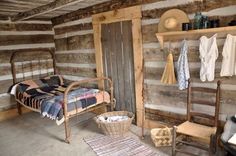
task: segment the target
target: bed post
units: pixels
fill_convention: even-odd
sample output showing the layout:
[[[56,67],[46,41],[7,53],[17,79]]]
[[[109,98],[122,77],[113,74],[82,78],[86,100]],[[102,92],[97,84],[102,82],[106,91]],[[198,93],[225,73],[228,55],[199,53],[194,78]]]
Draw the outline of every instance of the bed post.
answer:
[[[110,97],[111,99],[110,103],[111,107],[111,111],[113,111],[114,107],[114,102],[115,102],[113,90],[113,85],[112,80],[108,79],[110,78],[103,77],[99,77],[101,78],[96,78],[87,80],[83,80],[71,83],[66,89],[64,93],[63,102],[64,112],[63,110],[65,121],[64,119],[65,133],[65,141],[66,143],[70,143],[70,132],[71,130],[69,126],[69,120],[71,116],[70,117],[67,111],[68,95],[68,94],[74,87],[79,85],[83,83],[88,83],[90,82],[103,80],[103,81],[107,80],[109,83],[111,93]]]
[[[13,84],[15,84],[17,82],[16,77],[16,71],[15,67],[14,60],[16,53],[15,51],[11,56],[10,61],[11,65],[11,69],[13,80]],[[21,105],[17,100],[16,101],[16,103],[19,116],[20,115],[22,114]],[[16,95],[15,98],[16,99]]]
[[[16,102],[17,106],[18,114],[21,115],[22,115],[21,104],[18,102]]]
[[[65,142],[69,144],[70,142],[70,134],[69,121],[69,117],[67,115],[67,106],[66,107],[65,109],[64,107],[64,114],[65,122],[64,120],[65,130]],[[66,102],[66,106],[67,104]]]
[[[70,136],[69,121],[69,117],[67,111],[67,103],[68,99],[67,101],[67,96],[69,92],[72,87],[73,86],[67,86],[69,87],[65,90],[64,97],[64,103],[63,101],[64,105],[64,114],[65,122],[64,120],[65,132],[65,142],[69,144],[70,142]]]
[[[54,73],[53,72],[54,75],[57,74],[56,65],[55,59],[56,60],[54,51],[51,51],[49,52],[52,58],[53,63],[53,67]]]
[[[70,142],[70,131],[68,123],[69,125],[69,118],[65,116],[64,127],[65,125],[65,142],[69,144]]]

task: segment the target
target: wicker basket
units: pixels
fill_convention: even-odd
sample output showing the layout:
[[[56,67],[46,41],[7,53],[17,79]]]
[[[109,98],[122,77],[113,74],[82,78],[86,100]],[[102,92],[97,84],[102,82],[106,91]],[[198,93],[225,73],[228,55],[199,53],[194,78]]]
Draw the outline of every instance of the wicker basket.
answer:
[[[165,126],[164,128],[157,128],[151,129],[151,136],[152,140],[156,147],[165,146],[171,146],[172,144],[172,132],[171,134],[172,128],[169,128]]]
[[[134,119],[134,114],[130,112],[124,111],[115,111],[111,112],[108,112],[100,115],[95,118],[96,123],[97,123],[99,128],[101,128],[104,134],[107,135],[122,135],[129,131],[129,129],[133,119]],[[98,119],[100,116],[104,117],[104,118],[112,116],[128,116],[129,118],[127,120],[114,122],[105,122],[101,121]]]

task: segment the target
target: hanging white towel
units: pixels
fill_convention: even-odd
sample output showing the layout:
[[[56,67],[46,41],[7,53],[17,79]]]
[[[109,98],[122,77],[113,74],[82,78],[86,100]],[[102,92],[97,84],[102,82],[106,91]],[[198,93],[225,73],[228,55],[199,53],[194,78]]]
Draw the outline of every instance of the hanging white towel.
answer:
[[[188,52],[188,47],[187,42],[185,39],[182,43],[181,49],[177,64],[177,71],[178,81],[179,89],[182,90],[188,88],[188,79],[190,78],[188,62],[187,54]]]
[[[199,48],[201,63],[200,73],[200,77],[201,81],[207,81],[205,80],[212,81],[214,80],[215,72],[215,62],[218,57],[218,49],[216,40],[217,34],[216,34],[209,38],[205,37],[207,36],[202,36],[200,39],[200,44]]]
[[[236,75],[236,36],[231,36],[233,35],[228,34],[224,44],[223,51],[222,53],[223,57],[221,71],[220,76],[231,76]]]

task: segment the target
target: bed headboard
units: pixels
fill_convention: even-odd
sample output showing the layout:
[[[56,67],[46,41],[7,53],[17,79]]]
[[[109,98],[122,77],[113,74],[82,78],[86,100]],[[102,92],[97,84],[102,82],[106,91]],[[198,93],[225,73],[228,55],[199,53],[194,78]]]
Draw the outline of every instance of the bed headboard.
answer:
[[[13,82],[14,84],[20,81],[26,80],[29,79],[34,79],[35,77],[39,78],[53,74],[56,74],[55,61],[55,56],[54,51],[50,50],[48,51],[21,51],[13,52],[10,59],[12,75],[13,77]]]

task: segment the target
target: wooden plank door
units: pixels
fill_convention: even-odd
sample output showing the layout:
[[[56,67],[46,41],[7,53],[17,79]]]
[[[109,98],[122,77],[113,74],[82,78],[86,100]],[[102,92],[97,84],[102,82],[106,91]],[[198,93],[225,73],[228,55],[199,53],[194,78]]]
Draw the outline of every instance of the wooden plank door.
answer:
[[[118,22],[107,24],[102,24],[102,32],[101,30],[102,39],[103,59],[104,75],[112,79],[114,84],[114,94],[117,101],[116,106],[116,110],[126,110],[135,113],[136,108],[135,107],[135,90],[134,67],[133,47],[132,34],[132,21],[124,21],[122,22]]]

